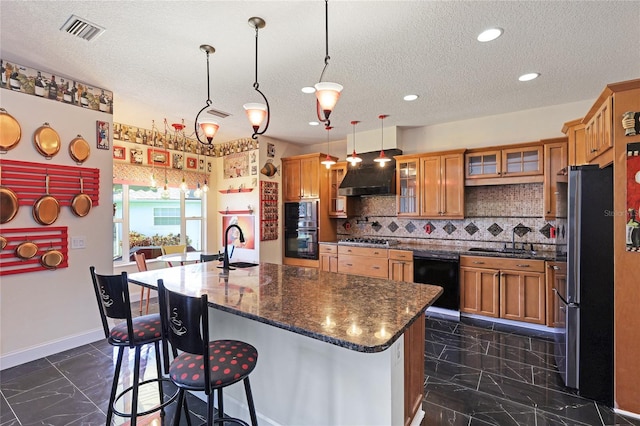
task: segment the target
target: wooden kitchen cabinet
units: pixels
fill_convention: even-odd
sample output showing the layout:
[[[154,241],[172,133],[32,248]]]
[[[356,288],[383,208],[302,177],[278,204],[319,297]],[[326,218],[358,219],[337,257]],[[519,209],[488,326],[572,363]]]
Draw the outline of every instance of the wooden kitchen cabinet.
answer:
[[[562,131],[567,137],[568,141],[567,143],[568,147],[568,165],[574,166],[587,164],[586,156],[585,135],[585,126],[582,122],[582,119],[577,119],[564,124]]]
[[[565,313],[564,308],[558,297],[553,290],[555,287],[562,297],[566,299],[566,294],[567,266],[566,262],[546,262],[546,300],[547,304],[546,325],[550,327],[563,327],[565,323]]]
[[[413,252],[408,250],[388,249],[389,279],[399,281],[413,282]]]
[[[465,185],[469,186],[520,183],[543,182],[543,147],[541,143],[533,143],[469,150],[465,155]]]
[[[348,164],[347,162],[339,162],[334,165],[332,165],[329,171],[329,216],[335,218],[346,218],[350,212],[348,208],[349,204],[349,199],[345,196],[339,196],[338,191],[339,187],[347,172]]]
[[[558,198],[559,195],[558,182],[567,182],[567,174],[560,174],[564,168],[565,172],[568,165],[567,144],[566,137],[545,141],[544,150],[544,156],[545,160],[544,169],[543,201],[544,209],[544,216],[545,220],[552,220],[556,218]]]
[[[463,166],[464,158],[461,152],[433,156],[423,157],[421,161],[421,207],[420,216],[426,218],[449,218],[460,219],[464,218],[464,175]]]
[[[298,201],[302,199],[316,199],[321,197],[322,180],[328,178],[326,170],[320,163],[326,156],[325,154],[316,153],[304,155],[284,158],[282,159],[283,189],[283,201]]]
[[[388,278],[389,274],[388,255],[386,248],[359,247],[349,246],[338,246],[338,272],[355,275],[360,275],[378,278]]]
[[[432,218],[464,218],[464,178],[463,163],[465,150],[450,151],[418,155],[402,156],[396,156],[396,186],[397,216]]]
[[[545,271],[544,261],[538,260],[473,256],[460,256],[460,273],[461,311],[482,315],[539,324],[544,324],[546,320],[546,304]]]
[[[320,270],[328,272],[338,272],[338,250],[336,244],[326,244],[320,243],[319,248]]]
[[[404,332],[404,426],[410,426],[417,412],[421,409],[424,395],[424,379],[425,359],[424,355],[425,335],[425,321],[423,315]]]
[[[598,98],[597,109],[592,109],[583,120],[585,127],[584,131],[586,150],[586,160],[590,163],[597,157],[603,154],[613,147],[613,140],[611,128],[612,124],[612,107],[613,97],[610,95]]]

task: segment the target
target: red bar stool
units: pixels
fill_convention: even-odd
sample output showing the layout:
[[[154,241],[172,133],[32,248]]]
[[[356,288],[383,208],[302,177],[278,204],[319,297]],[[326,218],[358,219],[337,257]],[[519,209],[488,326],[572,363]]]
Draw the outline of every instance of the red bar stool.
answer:
[[[199,297],[188,296],[166,289],[161,278],[158,282],[158,294],[163,333],[164,354],[168,354],[167,342],[171,344],[174,350],[179,350],[183,352],[173,360],[168,368],[171,381],[179,388],[177,399],[178,403],[173,425],[178,426],[180,422],[181,408],[185,399],[185,391],[204,391],[207,396],[207,425],[231,423],[249,426],[243,420],[224,416],[223,399],[223,388],[243,380],[252,425],[257,426],[257,418],[250,386],[249,375],[256,366],[258,355],[256,348],[247,343],[235,340],[209,340],[208,302],[206,293]],[[217,391],[218,417],[214,419],[213,392]],[[168,364],[168,355],[165,355],[165,363]]]
[[[132,318],[127,275],[125,271],[120,275],[100,275],[95,272],[95,267],[91,265],[90,270],[101,319],[105,335],[109,344],[118,347],[118,352],[107,413],[106,424],[110,425],[114,414],[121,417],[131,418],[130,426],[136,426],[137,417],[147,415],[160,410],[160,417],[164,418],[164,408],[178,397],[177,393],[165,401],[162,382],[170,379],[163,378],[160,351],[160,342],[162,338],[161,318],[159,314],[153,314]],[[116,395],[125,346],[135,350],[134,373],[132,385]],[[155,348],[157,378],[149,379],[142,382],[139,381],[140,372],[141,348],[152,343]],[[159,404],[143,412],[137,413],[139,386],[157,381],[159,396]],[[131,413],[125,413],[118,411],[115,407],[116,402],[128,392],[132,392],[131,405]],[[122,320],[113,327],[109,328],[108,319]]]

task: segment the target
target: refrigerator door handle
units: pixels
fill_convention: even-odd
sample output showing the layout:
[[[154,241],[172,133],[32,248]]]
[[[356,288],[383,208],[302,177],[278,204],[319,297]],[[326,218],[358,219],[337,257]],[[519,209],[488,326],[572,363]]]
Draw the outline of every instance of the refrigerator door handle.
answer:
[[[558,291],[556,288],[552,288],[552,290],[565,305],[572,308],[579,308],[579,303],[571,302],[569,302],[565,299],[562,296]]]

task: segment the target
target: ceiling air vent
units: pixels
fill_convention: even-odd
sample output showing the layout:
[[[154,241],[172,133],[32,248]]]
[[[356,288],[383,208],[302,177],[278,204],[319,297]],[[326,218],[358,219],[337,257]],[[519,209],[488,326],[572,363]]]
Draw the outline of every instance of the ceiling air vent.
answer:
[[[226,118],[232,114],[223,111],[214,109],[209,109],[211,110],[207,110],[207,113],[221,118]]]
[[[64,31],[69,34],[88,41],[93,41],[105,31],[105,28],[101,27],[75,15],[72,15],[59,30]]]

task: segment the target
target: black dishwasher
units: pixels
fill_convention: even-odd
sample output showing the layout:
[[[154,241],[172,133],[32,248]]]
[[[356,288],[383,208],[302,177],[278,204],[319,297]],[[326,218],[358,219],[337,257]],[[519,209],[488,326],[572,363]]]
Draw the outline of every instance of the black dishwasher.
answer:
[[[414,282],[435,285],[443,287],[443,294],[436,300],[432,306],[458,311],[460,294],[459,285],[459,255],[456,253],[431,251],[414,251]]]

